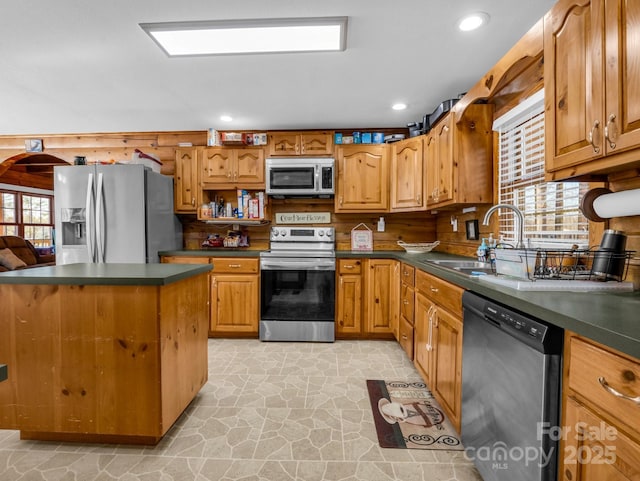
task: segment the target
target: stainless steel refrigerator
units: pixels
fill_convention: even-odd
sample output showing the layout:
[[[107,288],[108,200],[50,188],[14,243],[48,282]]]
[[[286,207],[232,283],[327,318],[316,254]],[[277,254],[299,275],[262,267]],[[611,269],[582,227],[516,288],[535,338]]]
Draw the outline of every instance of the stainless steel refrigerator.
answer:
[[[159,263],[158,251],[178,249],[182,246],[182,227],[174,213],[173,200],[173,179],[136,164],[137,165],[54,166],[55,240],[56,264],[83,263]]]

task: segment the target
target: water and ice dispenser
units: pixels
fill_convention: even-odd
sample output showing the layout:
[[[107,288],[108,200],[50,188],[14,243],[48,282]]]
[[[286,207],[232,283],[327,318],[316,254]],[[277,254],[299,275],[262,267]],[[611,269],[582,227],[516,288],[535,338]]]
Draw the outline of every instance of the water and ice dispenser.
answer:
[[[86,208],[61,208],[62,226],[62,245],[66,245],[70,246],[77,245],[87,245],[86,232]]]

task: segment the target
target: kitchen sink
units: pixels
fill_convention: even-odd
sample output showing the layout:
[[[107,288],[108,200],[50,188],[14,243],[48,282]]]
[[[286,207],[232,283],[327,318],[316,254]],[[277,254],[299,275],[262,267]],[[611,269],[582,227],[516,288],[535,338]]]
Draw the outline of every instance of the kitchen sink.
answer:
[[[470,260],[430,260],[429,262],[440,266],[458,270],[461,269],[471,269],[478,270],[489,269],[491,272],[491,264],[489,263],[482,262]]]
[[[490,263],[471,260],[457,260],[450,259],[446,260],[429,260],[430,263],[471,276],[477,273],[492,274],[494,273]]]

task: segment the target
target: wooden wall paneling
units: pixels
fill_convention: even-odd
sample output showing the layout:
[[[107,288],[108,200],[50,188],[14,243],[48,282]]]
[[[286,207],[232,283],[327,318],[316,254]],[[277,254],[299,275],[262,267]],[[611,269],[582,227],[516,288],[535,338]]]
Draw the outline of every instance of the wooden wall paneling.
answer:
[[[150,132],[87,134],[24,135],[20,136],[0,136],[0,163],[11,157],[25,153],[24,140],[31,138],[38,138],[43,140],[43,152],[57,157],[71,164],[76,155],[86,156],[88,162],[130,160],[136,148],[146,153],[157,155],[163,163],[161,172],[166,175],[173,175],[175,168],[175,150],[181,142],[189,142],[195,145],[206,145],[207,137],[207,131],[183,131],[181,132]]]
[[[281,212],[331,212],[331,224],[336,228],[336,249],[341,250],[351,250],[351,230],[362,221],[373,231],[374,250],[403,250],[397,244],[398,239],[407,242],[431,242],[436,240],[435,221],[435,216],[425,213],[397,213],[337,214],[333,213],[333,199],[269,199],[270,207],[273,214],[271,225],[243,227],[249,235],[250,249],[269,249],[269,236],[271,227],[279,225],[275,222],[275,214]],[[231,229],[231,224],[221,226],[205,224],[196,221],[195,216],[182,216],[184,244],[185,249],[197,249],[209,234],[217,233],[222,235]],[[385,232],[376,232],[377,222],[380,216],[384,217],[386,225]]]

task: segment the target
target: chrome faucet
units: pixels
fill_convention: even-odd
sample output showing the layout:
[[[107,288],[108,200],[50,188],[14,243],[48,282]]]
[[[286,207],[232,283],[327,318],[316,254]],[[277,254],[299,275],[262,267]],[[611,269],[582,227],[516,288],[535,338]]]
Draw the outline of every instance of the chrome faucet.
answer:
[[[517,228],[518,236],[516,246],[517,249],[525,249],[524,238],[524,217],[522,211],[517,207],[513,205],[509,204],[496,204],[489,209],[486,213],[483,221],[483,225],[488,225],[490,217],[495,211],[501,208],[511,209],[515,214],[518,220],[518,224]]]

